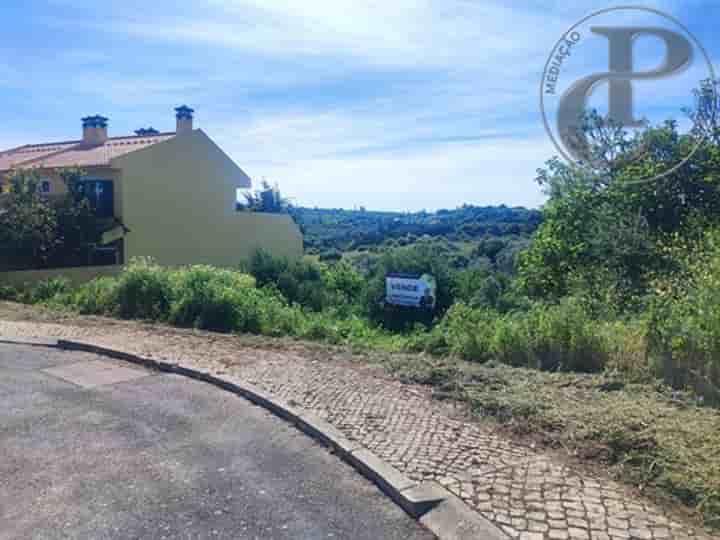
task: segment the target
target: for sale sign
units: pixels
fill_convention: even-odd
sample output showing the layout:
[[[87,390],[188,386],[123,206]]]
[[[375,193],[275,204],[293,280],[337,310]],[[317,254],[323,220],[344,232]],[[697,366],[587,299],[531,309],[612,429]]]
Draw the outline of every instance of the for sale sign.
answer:
[[[405,274],[388,274],[386,277],[386,303],[394,305],[419,308],[432,309],[435,307],[437,286],[434,277],[428,274],[421,275]]]

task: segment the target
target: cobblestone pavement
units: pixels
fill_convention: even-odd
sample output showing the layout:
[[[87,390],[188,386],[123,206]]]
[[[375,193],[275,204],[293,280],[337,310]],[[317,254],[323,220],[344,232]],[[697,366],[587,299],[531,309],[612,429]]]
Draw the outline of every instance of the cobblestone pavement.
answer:
[[[521,444],[493,430],[491,426],[462,420],[443,405],[432,400],[425,388],[399,383],[361,366],[325,362],[295,353],[249,347],[233,337],[127,322],[97,322],[76,326],[72,324],[45,324],[0,321],[0,336],[72,338],[159,359],[190,364],[211,371],[236,376],[283,399],[292,405],[313,411],[413,479],[437,481],[507,533],[509,538],[524,540],[543,540],[710,539],[708,532],[688,524],[687,520],[655,504],[616,481],[576,470],[552,455]]]

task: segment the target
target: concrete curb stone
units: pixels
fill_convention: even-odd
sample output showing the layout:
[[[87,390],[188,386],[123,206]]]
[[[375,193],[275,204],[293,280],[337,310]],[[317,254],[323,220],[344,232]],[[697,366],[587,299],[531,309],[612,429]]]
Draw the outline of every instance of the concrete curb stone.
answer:
[[[0,337],[0,344],[21,345],[27,346],[48,347],[57,347],[58,343],[58,339],[32,338],[12,338]]]

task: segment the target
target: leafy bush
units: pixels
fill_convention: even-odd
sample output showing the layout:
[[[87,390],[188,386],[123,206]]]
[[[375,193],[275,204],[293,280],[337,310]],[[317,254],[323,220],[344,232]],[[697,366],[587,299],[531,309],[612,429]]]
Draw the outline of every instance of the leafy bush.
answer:
[[[387,332],[371,324],[364,317],[352,316],[344,318],[338,318],[331,313],[325,312],[321,313],[310,313],[294,334],[298,338],[320,341],[338,345],[347,345],[359,350],[378,348],[391,351],[400,351],[405,347],[406,341],[403,337]]]
[[[243,193],[246,200],[244,204],[239,202],[236,205],[236,210],[241,211],[246,211],[270,213],[286,213],[290,208],[290,204],[287,198],[282,195],[277,184],[272,185],[263,179],[260,189],[253,192],[247,192]]]
[[[675,280],[655,283],[658,290],[652,301],[648,325],[650,353],[656,371],[663,376],[666,382],[677,388],[690,386],[712,403],[720,404],[720,231],[710,231],[699,245],[692,246],[693,249],[683,249],[683,254],[675,257],[684,261],[683,268]]]
[[[38,282],[35,285],[21,293],[20,298],[23,302],[30,303],[42,303],[52,299],[57,296],[62,295],[70,291],[70,282],[66,278],[58,277]]]
[[[115,315],[119,309],[118,284],[118,279],[109,277],[99,277],[85,284],[73,291],[70,302],[81,314],[92,315]]]
[[[118,278],[117,296],[118,300],[118,315],[123,318],[131,319],[160,320],[166,319],[170,311],[171,297],[171,286],[169,272],[165,269],[157,265],[149,259],[140,258],[133,261]]]
[[[578,302],[569,300],[557,305],[535,305],[530,311],[504,314],[488,309],[474,309],[462,303],[455,304],[448,312],[439,325],[423,338],[414,337],[413,347],[424,340],[427,352],[432,352],[427,346],[439,350],[446,350],[468,360],[483,362],[493,359],[512,366],[532,367],[544,370],[581,371],[591,372],[600,370],[605,366],[608,354],[605,339],[597,330],[598,323],[589,318]]]
[[[319,257],[321,262],[336,262],[342,260],[342,253],[337,249],[333,249],[321,252]]]
[[[322,280],[322,270],[319,264],[306,259],[292,260],[285,258],[276,257],[264,250],[260,249],[254,253],[246,269],[256,279],[259,286],[273,286],[291,303],[295,303],[319,312],[328,304]]]
[[[0,285],[0,300],[10,301],[14,301],[18,299],[19,295],[19,291],[15,288],[11,286],[5,285]]]
[[[248,325],[243,319],[242,307],[245,298],[254,287],[254,280],[238,272],[218,269],[210,266],[191,266],[171,273],[170,278],[172,303],[168,317],[169,322],[181,326],[191,326],[203,329],[228,332]]]
[[[502,318],[494,337],[493,349],[494,357],[505,363],[547,370],[556,370],[590,372],[599,371],[606,365],[607,355],[604,341],[597,331],[597,322],[590,319],[587,313],[576,300],[569,298],[554,306],[538,305],[528,312],[509,315]]]
[[[648,356],[648,330],[646,321],[640,320],[630,321],[616,320],[604,323],[599,330],[606,344],[607,360],[606,369],[609,373],[621,375],[625,379],[631,382],[652,382],[654,375]]]
[[[487,282],[492,279],[491,272],[489,267],[481,266],[482,267],[469,268],[459,271],[454,274],[453,285],[453,293],[456,300],[466,303],[474,307],[491,306],[495,303],[486,290],[488,287]]]
[[[481,309],[474,309],[464,303],[456,303],[447,313],[441,322],[426,338],[429,347],[428,352],[446,348],[450,352],[468,360],[484,362],[490,359],[493,352],[493,338],[499,315],[491,310]]]
[[[341,262],[324,267],[322,271],[322,279],[326,292],[328,305],[334,309],[338,315],[343,317],[353,314],[358,314],[360,311],[359,307],[363,296],[366,285],[366,279],[350,264],[346,262]]]
[[[197,266],[175,269],[161,267],[146,259],[135,260],[116,278],[106,277],[95,279],[71,291],[65,279],[42,282],[20,296],[24,301],[70,307],[83,314],[115,315],[130,319],[161,320],[177,325],[224,332],[236,331],[272,335],[299,335],[305,322],[305,316],[300,309],[290,307],[282,297],[270,287],[257,289],[254,278],[241,272],[205,266]]]

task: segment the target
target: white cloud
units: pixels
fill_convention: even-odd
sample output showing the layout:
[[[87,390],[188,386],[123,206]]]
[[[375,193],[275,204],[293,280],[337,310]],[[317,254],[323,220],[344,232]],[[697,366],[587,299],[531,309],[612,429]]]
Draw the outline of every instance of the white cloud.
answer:
[[[425,145],[450,140],[497,138],[508,134],[500,126],[494,127],[463,125],[462,120],[454,117],[444,121],[427,121],[420,112],[409,109],[398,111],[392,116],[387,115],[385,109],[356,109],[352,110],[331,110],[314,113],[253,114],[245,121],[231,121],[221,118],[210,119],[207,131],[225,147],[232,149],[233,155],[242,162],[277,163],[309,158],[338,157],[342,155],[384,153],[412,146]]]
[[[347,57],[379,66],[419,68],[424,67],[457,67],[474,70],[483,66],[503,70],[502,59],[522,62],[535,53],[545,37],[549,40],[571,19],[546,13],[542,21],[525,10],[495,2],[416,0],[397,0],[390,2],[371,0],[306,0],[302,2],[291,0],[214,0],[212,9],[198,10],[194,17],[151,19],[139,17],[109,26],[110,30],[121,31],[147,39],[161,39],[200,44],[214,45],[242,52],[273,56],[296,57],[302,56]]]
[[[477,130],[473,135],[477,140],[446,141],[435,137],[437,128],[415,123],[410,115],[395,117],[393,123],[385,121],[382,116],[352,114],[348,116],[336,111],[322,114],[259,117],[247,125],[228,125],[212,135],[256,182],[263,178],[280,183],[281,189],[299,203],[308,205],[350,207],[363,205],[369,208],[390,209],[411,209],[453,207],[464,202],[480,204],[518,204],[537,206],[544,200],[533,180],[537,169],[554,152],[540,130],[510,137],[500,129]]]
[[[550,153],[549,145],[544,138],[534,139],[494,139],[481,144],[444,144],[408,152],[375,155],[354,158],[300,159],[279,165],[262,167],[262,172],[269,180],[279,182],[281,189],[300,204],[348,208],[361,205],[374,209],[416,210],[454,207],[463,203],[538,206],[545,200],[533,180],[537,168]],[[258,172],[250,165],[244,169],[252,175]]]
[[[589,0],[576,5],[558,0],[527,0],[518,3],[493,0],[210,0],[202,4],[157,0],[138,11],[136,2],[92,3],[93,18],[84,17],[89,0],[55,0],[68,8],[54,22],[59,33],[81,29],[100,41],[93,53],[70,47],[44,62],[33,62],[33,72],[15,62],[5,73],[5,83],[43,97],[44,101],[75,102],[76,106],[94,108],[111,116],[114,133],[149,122],[162,129],[171,124],[170,107],[184,100],[198,109],[197,121],[250,175],[279,181],[284,190],[306,204],[400,208],[454,206],[465,202],[537,205],[543,199],[533,181],[536,168],[555,152],[543,134],[537,100],[542,68],[554,43],[571,24],[595,9],[607,7],[607,0]],[[62,73],[63,92],[38,92],[38,81],[55,80],[53,73]]]

